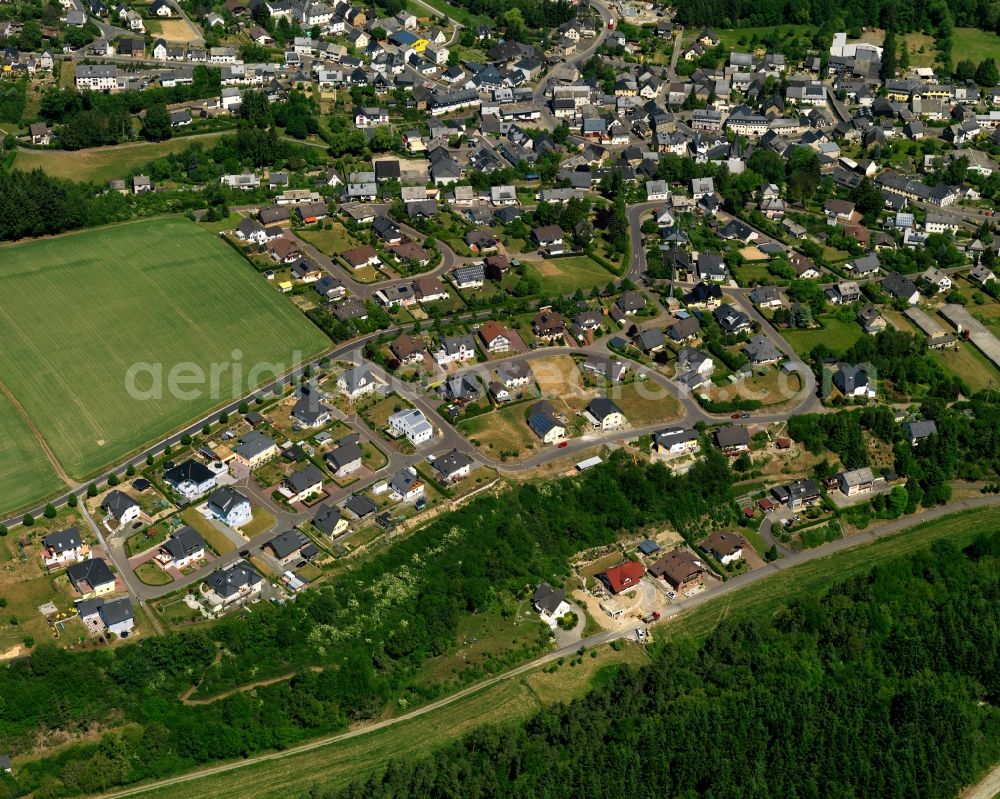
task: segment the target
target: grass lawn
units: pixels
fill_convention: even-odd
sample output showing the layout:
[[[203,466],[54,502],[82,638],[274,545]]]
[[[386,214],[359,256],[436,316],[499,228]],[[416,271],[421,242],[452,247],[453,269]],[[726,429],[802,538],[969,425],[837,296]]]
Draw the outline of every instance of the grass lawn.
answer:
[[[75,151],[38,150],[30,151],[19,151],[15,160],[15,168],[27,171],[39,168],[51,176],[79,181],[90,181],[105,183],[113,179],[122,178],[162,156],[183,150],[191,143],[197,141],[209,148],[224,132],[214,132],[203,135],[177,138],[163,142],[145,142]]]
[[[755,371],[751,377],[733,384],[726,381],[709,391],[710,398],[718,403],[736,399],[759,400],[764,407],[784,403],[794,398],[802,390],[801,378],[796,374],[786,374],[776,367],[767,367]]]
[[[0,595],[7,601],[7,605],[0,613],[0,654],[21,643],[26,636],[34,638],[36,644],[52,643],[51,629],[45,619],[37,610],[38,606],[47,602],[54,602],[60,610],[72,609],[72,605],[67,596],[56,589],[54,579],[48,575],[43,575],[0,586]]]
[[[853,343],[864,335],[860,325],[854,322],[844,322],[828,316],[822,315],[816,319],[822,326],[821,328],[798,330],[786,329],[779,331],[800,356],[806,356],[816,346],[821,343],[827,345],[836,351],[841,352],[849,348]]]
[[[273,527],[276,521],[275,516],[266,508],[262,506],[258,506],[253,508],[251,521],[242,527],[241,531],[246,538],[252,538],[268,530]]]
[[[460,433],[486,454],[504,460],[516,460],[533,455],[542,444],[528,427],[525,420],[528,404],[520,403],[512,407],[505,408],[460,422],[457,427]]]
[[[961,342],[956,350],[929,350],[928,354],[935,360],[947,371],[962,379],[973,391],[979,391],[994,386],[1000,385],[1000,373],[973,344],[966,342]]]
[[[815,30],[814,26],[804,25],[785,25],[783,26],[770,26],[750,27],[735,29],[716,29],[716,33],[720,40],[720,51],[726,53],[733,51],[747,52],[751,49],[754,41],[775,34],[782,38],[792,38],[799,36],[811,37]],[[692,27],[689,32],[685,31],[684,43],[693,40],[694,35],[702,29]]]
[[[6,396],[0,393],[0,480],[0,510],[10,511],[29,506],[60,490],[63,485],[25,420]]]
[[[574,293],[577,289],[588,290],[596,286],[603,286],[615,277],[606,269],[588,256],[583,255],[537,261],[525,262],[527,272],[538,277],[543,295]]]
[[[151,561],[140,564],[134,571],[140,581],[147,585],[156,586],[166,585],[173,582],[173,577]]]
[[[330,255],[337,255],[351,248],[358,246],[359,242],[350,235],[344,226],[335,222],[332,229],[313,230],[305,229],[296,231],[297,235],[324,253]]]
[[[993,33],[971,28],[954,28],[953,33],[953,63],[967,59],[977,63],[989,57],[997,58],[1000,53],[1000,37]]]
[[[223,533],[216,528],[213,524],[194,508],[189,508],[182,511],[180,515],[184,522],[200,533],[208,546],[219,556],[223,555],[235,549],[233,542]]]
[[[135,534],[126,539],[125,544],[126,553],[130,557],[145,551],[164,542],[167,538],[171,528],[167,522],[160,522],[147,530]]]
[[[362,417],[376,432],[383,432],[388,426],[388,417],[400,410],[412,407],[410,403],[395,393],[392,393],[365,409],[361,413]]]
[[[173,218],[114,226],[0,249],[0,273],[5,287],[0,336],[5,343],[0,358],[0,376],[51,445],[57,459],[70,475],[81,479],[249,390],[250,374],[258,386],[302,359],[320,354],[330,342],[244,263],[229,247],[188,220]],[[46,325],[37,324],[43,308]],[[126,389],[130,381],[138,392]]]
[[[362,458],[362,464],[367,468],[374,472],[378,471],[384,467],[388,462],[388,458],[380,449],[370,442],[365,441],[361,444]]]
[[[636,381],[622,386],[611,386],[607,395],[616,403],[633,426],[643,426],[656,421],[667,421],[679,417],[680,405],[676,397],[671,394],[661,385],[652,381]]]

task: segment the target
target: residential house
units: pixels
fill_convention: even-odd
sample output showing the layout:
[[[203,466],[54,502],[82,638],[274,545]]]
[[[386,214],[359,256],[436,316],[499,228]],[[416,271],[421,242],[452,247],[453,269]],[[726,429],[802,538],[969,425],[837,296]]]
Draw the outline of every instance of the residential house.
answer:
[[[778,503],[784,504],[793,509],[799,508],[820,501],[821,495],[817,481],[810,479],[802,479],[786,485],[776,487],[771,490],[771,494]]]
[[[423,362],[426,345],[423,339],[402,332],[394,341],[389,344],[389,348],[394,357],[400,365],[405,365]]]
[[[204,580],[205,590],[204,596],[213,612],[217,613],[258,596],[261,592],[264,580],[262,576],[244,560],[239,560],[227,569],[215,571]]]
[[[528,412],[527,421],[530,428],[544,443],[551,444],[561,441],[565,436],[565,428],[557,416],[553,407],[548,401],[543,400],[531,406]]]
[[[452,451],[435,458],[432,465],[440,481],[446,483],[456,482],[466,477],[470,474],[474,461],[466,454],[454,449]]]
[[[853,365],[845,363],[839,363],[832,379],[834,385],[844,397],[874,398],[876,394],[876,387],[865,366],[861,365]]]
[[[315,554],[318,550],[306,535],[300,531],[294,529],[282,533],[269,540],[263,547],[271,552],[271,553],[281,566],[286,566],[298,560],[307,559]]]
[[[547,624],[554,628],[557,622],[564,616],[571,611],[571,606],[566,600],[566,593],[564,589],[555,589],[547,583],[541,583],[536,589],[532,596],[532,604],[535,610]]]
[[[408,503],[414,503],[424,498],[425,494],[425,487],[423,482],[417,474],[415,469],[411,468],[403,469],[395,473],[389,482],[390,496],[397,501]]]
[[[282,483],[281,490],[289,503],[303,502],[323,493],[324,476],[322,471],[315,464],[310,463],[302,469],[292,473]]]
[[[141,509],[139,503],[133,498],[121,491],[116,489],[109,492],[102,501],[100,507],[106,514],[106,521],[111,519],[115,521],[117,527],[122,528],[138,520],[141,516]]]
[[[252,430],[243,437],[234,451],[235,460],[252,470],[274,459],[279,453],[279,449],[276,443],[267,435],[259,431]]]
[[[102,630],[105,634],[125,637],[129,635],[134,628],[134,613],[131,600],[127,597],[108,601],[101,598],[79,600],[76,604],[80,618],[92,629]]]
[[[896,272],[891,272],[881,281],[882,288],[895,299],[900,300],[904,300],[910,305],[916,304],[919,300],[920,295],[916,285],[904,276]]]
[[[70,564],[67,570],[67,576],[71,587],[83,599],[89,599],[114,592],[116,584],[115,576],[105,561],[100,558],[92,558],[75,563]]]
[[[366,364],[360,364],[344,372],[337,380],[337,387],[352,403],[373,392],[382,385]]]
[[[434,434],[434,428],[420,410],[411,408],[402,410],[391,415],[388,419],[388,427],[391,434],[395,437],[405,437],[412,445],[417,446],[430,440]]]
[[[686,593],[697,588],[702,585],[706,568],[694,552],[682,546],[663,556],[650,566],[650,574],[659,579],[663,579],[678,592]]]
[[[692,428],[671,428],[654,433],[651,450],[654,460],[667,460],[695,453],[699,450],[699,432]]]
[[[527,363],[520,361],[513,361],[504,363],[497,367],[496,372],[498,379],[507,390],[521,387],[529,384],[532,379],[532,374]]]
[[[163,566],[181,570],[189,565],[205,558],[205,543],[200,533],[189,526],[185,526],[167,539],[161,546],[156,556],[156,560]]]
[[[858,311],[857,320],[867,334],[874,335],[886,329],[887,323],[877,307],[870,303],[867,303]]]
[[[907,439],[912,446],[916,446],[922,441],[938,433],[936,423],[932,420],[921,420],[908,422],[903,425],[903,430]]]
[[[557,255],[563,253],[565,235],[561,228],[557,225],[548,225],[533,229],[532,235],[533,240],[540,250],[549,255]]]
[[[478,334],[488,353],[505,353],[510,351],[513,336],[512,332],[496,321],[490,320],[482,325],[479,330]]]
[[[701,549],[710,554],[724,566],[739,560],[743,558],[743,550],[749,546],[744,537],[735,532],[715,531],[700,544]]]
[[[344,477],[360,469],[363,464],[363,455],[357,435],[351,435],[341,440],[336,447],[324,455],[324,459],[328,467],[335,477]]]
[[[716,430],[715,435],[716,443],[724,453],[731,455],[749,451],[750,438],[749,433],[746,427],[739,425],[727,425]]]
[[[837,475],[837,479],[839,488],[842,493],[847,496],[854,496],[871,492],[874,488],[875,480],[873,473],[870,467],[865,467],[842,472]]]
[[[584,413],[585,418],[596,428],[605,431],[619,429],[626,425],[626,419],[620,408],[611,400],[605,397],[596,397],[590,401]]]
[[[189,459],[165,471],[163,475],[164,481],[187,501],[191,501],[207,493],[216,486],[217,474],[202,463]]]
[[[218,520],[231,527],[240,527],[250,522],[252,518],[252,512],[249,500],[237,491],[229,486],[224,486],[216,489],[209,497],[206,504],[206,509]]]
[[[442,367],[455,363],[462,363],[476,358],[475,339],[470,335],[463,335],[459,336],[443,336],[439,347],[434,353],[435,362]]]
[[[313,518],[312,522],[315,528],[330,538],[335,538],[343,534],[349,528],[349,523],[347,519],[343,517],[338,508],[331,505],[325,504],[320,506]]]
[[[743,350],[752,365],[760,365],[777,363],[783,356],[781,352],[777,349],[770,339],[763,335],[755,335],[750,338],[744,347]]]
[[[456,267],[450,274],[450,276],[456,287],[463,290],[471,290],[481,288],[485,285],[485,274],[484,267],[480,264]]]
[[[566,326],[564,319],[559,313],[546,308],[539,311],[532,320],[532,331],[537,338],[547,341],[552,341],[556,339],[560,339],[565,336]]]
[[[641,562],[635,561],[627,561],[595,575],[607,588],[614,595],[630,592],[638,587],[645,573],[645,568]]]
[[[734,335],[752,329],[752,324],[750,318],[742,311],[737,309],[728,303],[724,303],[713,311],[713,315],[723,332],[727,334]]]

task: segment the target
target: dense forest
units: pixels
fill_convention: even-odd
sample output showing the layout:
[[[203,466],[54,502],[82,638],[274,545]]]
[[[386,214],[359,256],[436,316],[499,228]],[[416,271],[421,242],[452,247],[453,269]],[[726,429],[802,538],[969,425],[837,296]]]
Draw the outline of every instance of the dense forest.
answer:
[[[36,799],[98,791],[146,778],[159,777],[206,762],[288,745],[344,726],[349,720],[375,717],[394,698],[412,705],[453,687],[415,682],[415,671],[430,658],[452,648],[460,615],[514,607],[542,579],[560,582],[572,553],[612,541],[620,532],[668,522],[694,536],[707,515],[732,521],[731,473],[724,457],[714,450],[686,476],[674,476],[660,465],[636,464],[620,454],[577,478],[510,486],[497,494],[478,497],[339,576],[334,583],[302,594],[294,604],[256,606],[253,614],[228,618],[197,631],[177,633],[110,650],[71,653],[42,646],[30,658],[0,670],[0,737],[10,754],[26,752],[53,730],[79,731],[94,723],[128,729],[106,734],[99,743],[74,746],[24,768],[5,782],[8,797],[33,791]],[[200,697],[297,669],[296,678],[201,705],[183,705],[177,697],[194,684]],[[535,650],[498,657],[492,670],[502,670]],[[482,668],[470,667],[460,676],[460,684],[482,677]]]
[[[994,534],[961,551],[946,541],[831,588],[824,596],[805,598],[779,610],[770,620],[726,620],[701,644],[665,645],[646,668],[620,670],[584,698],[544,709],[522,726],[481,728],[419,762],[394,762],[367,781],[344,790],[312,789],[311,799],[388,799],[397,797],[538,798],[703,797],[885,797],[941,799],[955,795],[1000,756],[1000,615],[1000,535]]]

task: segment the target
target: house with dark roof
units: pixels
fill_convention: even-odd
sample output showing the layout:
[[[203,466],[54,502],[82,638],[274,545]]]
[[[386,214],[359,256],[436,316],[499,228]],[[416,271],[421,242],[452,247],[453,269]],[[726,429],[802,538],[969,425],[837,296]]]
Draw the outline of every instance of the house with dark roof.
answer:
[[[366,364],[360,364],[347,370],[337,378],[337,388],[352,402],[375,391],[382,384]]]
[[[725,454],[736,454],[749,450],[750,436],[746,427],[739,425],[729,425],[715,430],[715,435],[716,443]]]
[[[744,347],[743,350],[750,362],[755,365],[760,365],[777,363],[783,356],[781,352],[775,346],[770,339],[763,335],[755,335],[750,338]]]
[[[240,441],[234,451],[235,459],[251,470],[255,469],[261,465],[274,459],[279,454],[279,449],[274,440],[264,433],[256,430],[250,430]]]
[[[693,287],[693,289],[684,296],[683,300],[686,305],[692,306],[709,308],[718,306],[724,297],[720,286],[716,284],[711,284],[701,281]]]
[[[170,567],[177,569],[182,569],[190,564],[205,558],[205,543],[200,533],[189,526],[185,526],[175,533],[162,544],[156,556],[156,560],[165,568]]]
[[[324,473],[314,464],[310,463],[304,468],[289,475],[283,482],[279,490],[285,496],[289,503],[301,502],[323,494]]]
[[[300,531],[293,529],[280,534],[268,541],[264,546],[283,567],[304,557],[303,551],[309,546],[313,546],[307,536]]]
[[[549,583],[541,583],[536,589],[532,596],[532,604],[535,610],[545,622],[554,627],[560,618],[570,612],[571,607],[566,600],[566,593],[564,589],[554,589]]]
[[[67,575],[70,585],[79,595],[83,600],[111,593],[115,590],[115,576],[105,561],[100,558],[91,558],[80,562],[71,564],[67,570]]]
[[[335,538],[341,535],[348,529],[349,525],[348,521],[335,506],[325,504],[320,506],[313,518],[312,522],[314,527],[325,535],[331,538]]]
[[[583,414],[593,427],[602,430],[610,430],[619,429],[625,426],[627,422],[623,412],[613,401],[606,397],[596,397],[589,402]]]
[[[100,506],[106,513],[105,522],[113,520],[119,529],[139,519],[141,515],[141,509],[137,501],[120,490],[111,490],[103,499]]]
[[[562,440],[565,435],[565,428],[557,416],[553,407],[547,400],[543,400],[531,406],[528,412],[527,422],[532,431],[546,444],[551,444]]]
[[[53,533],[50,533],[42,539],[42,558],[47,569],[53,569],[83,560],[90,551],[89,547],[85,544],[79,530],[74,527],[68,527],[64,530],[57,530]]]
[[[911,281],[902,275],[896,272],[891,272],[881,281],[882,288],[895,299],[901,300],[905,300],[908,304],[913,305],[919,301],[920,295],[917,286]]]
[[[446,483],[459,481],[470,474],[474,461],[467,454],[454,449],[449,452],[434,459],[432,466],[437,475],[439,480]]]
[[[558,313],[550,309],[542,309],[535,316],[532,322],[532,331],[536,337],[544,340],[549,341],[564,337],[566,330],[566,324],[562,316]]]
[[[264,580],[262,576],[244,560],[239,560],[228,568],[214,572],[205,579],[203,596],[213,613],[217,613],[253,598],[260,594]]]
[[[358,519],[362,519],[374,513],[378,510],[378,506],[369,498],[359,494],[354,494],[344,504],[345,509],[353,513]]]
[[[724,566],[743,558],[744,549],[749,546],[745,538],[736,532],[726,531],[715,531],[698,545],[704,551],[710,554]]]
[[[205,494],[216,486],[217,474],[200,462],[190,459],[165,471],[163,475],[164,481],[186,500],[191,501]]]
[[[666,460],[696,453],[699,448],[699,432],[692,428],[673,428],[660,431],[654,434],[651,451],[654,460]]]
[[[252,512],[250,503],[248,499],[230,486],[223,486],[216,489],[209,497],[206,504],[206,510],[218,520],[231,527],[240,527],[250,522],[252,518]]]
[[[846,363],[838,363],[832,378],[833,385],[846,397],[871,398],[876,397],[876,388],[873,380],[864,365],[854,365]]]
[[[425,496],[425,487],[423,481],[412,467],[399,470],[390,480],[388,486],[394,499],[406,503],[416,502]]]
[[[932,420],[920,420],[904,423],[903,430],[911,446],[916,446],[922,441],[928,438],[932,435],[937,435],[937,430],[936,423]]]
[[[723,332],[731,335],[750,330],[752,326],[751,320],[747,314],[728,303],[724,303],[713,311],[713,315]]]
[[[341,440],[336,447],[324,455],[324,460],[332,473],[337,477],[343,477],[353,473],[362,467],[363,454],[357,436],[353,435]]]

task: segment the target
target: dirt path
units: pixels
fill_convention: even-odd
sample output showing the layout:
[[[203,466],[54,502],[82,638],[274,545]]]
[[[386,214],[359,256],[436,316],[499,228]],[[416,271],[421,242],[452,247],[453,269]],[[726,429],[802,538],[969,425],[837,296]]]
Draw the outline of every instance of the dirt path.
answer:
[[[82,485],[69,477],[57,459],[36,425],[6,384],[0,379],[0,390],[7,398],[15,409],[25,422],[33,436],[50,462],[58,477],[73,491]]]
[[[994,769],[984,776],[980,782],[968,788],[960,795],[959,799],[996,799],[1000,794],[1000,763]]]
[[[192,706],[211,704],[239,692],[243,692],[289,680],[297,674],[297,670],[289,673],[247,684],[205,698],[195,699],[190,698],[198,686],[193,686],[186,690],[180,697],[180,701],[185,705]],[[322,667],[314,666],[307,669],[314,673],[322,672]]]

